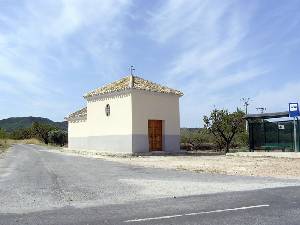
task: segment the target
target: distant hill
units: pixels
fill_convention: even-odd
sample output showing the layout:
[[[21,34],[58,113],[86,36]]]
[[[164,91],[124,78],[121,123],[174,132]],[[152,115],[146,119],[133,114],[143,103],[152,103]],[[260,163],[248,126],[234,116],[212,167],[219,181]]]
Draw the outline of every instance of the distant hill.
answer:
[[[11,117],[11,118],[0,120],[0,128],[2,128],[6,130],[7,132],[11,132],[17,129],[22,128],[27,128],[31,127],[33,122],[37,122],[51,125],[63,130],[67,130],[67,123],[66,121],[62,122],[55,122],[47,118],[37,117]]]
[[[194,132],[192,133],[196,132],[199,132],[205,128],[180,128],[181,133],[186,132]]]

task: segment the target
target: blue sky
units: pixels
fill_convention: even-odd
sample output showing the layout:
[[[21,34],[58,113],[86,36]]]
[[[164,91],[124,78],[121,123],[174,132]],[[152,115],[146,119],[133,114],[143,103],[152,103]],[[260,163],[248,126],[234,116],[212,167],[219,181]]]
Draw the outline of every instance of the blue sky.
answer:
[[[97,87],[120,78],[128,74],[130,64],[136,67],[136,75],[183,91],[185,95],[180,100],[181,126],[186,127],[202,127],[202,117],[214,107],[232,110],[242,106],[241,97],[251,97],[249,111],[255,113],[257,107],[266,107],[269,112],[287,110],[289,101],[299,101],[300,79],[300,1],[268,0],[237,1],[163,0],[144,1],[116,0],[0,0],[0,119],[15,116],[43,116],[59,122],[68,114],[85,105],[82,95],[86,92]]]

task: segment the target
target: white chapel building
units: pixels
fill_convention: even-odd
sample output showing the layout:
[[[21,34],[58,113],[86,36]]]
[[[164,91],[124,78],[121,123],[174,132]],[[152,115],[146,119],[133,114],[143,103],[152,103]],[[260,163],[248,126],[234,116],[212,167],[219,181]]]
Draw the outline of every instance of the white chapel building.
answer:
[[[128,76],[119,80],[94,90],[84,95],[88,106],[69,115],[66,119],[68,122],[68,128],[69,148],[74,149],[96,150],[110,152],[143,153],[154,151],[176,152],[180,150],[180,126],[179,99],[184,93],[143,79],[137,76]]]

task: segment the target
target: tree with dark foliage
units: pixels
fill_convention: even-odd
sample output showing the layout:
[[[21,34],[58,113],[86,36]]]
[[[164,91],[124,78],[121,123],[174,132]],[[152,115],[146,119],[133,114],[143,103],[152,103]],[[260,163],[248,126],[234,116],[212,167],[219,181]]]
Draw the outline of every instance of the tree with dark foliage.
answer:
[[[49,131],[48,136],[49,143],[57,145],[63,146],[67,143],[68,135],[66,131],[58,130],[51,130],[53,131]]]
[[[32,131],[31,128],[21,128],[16,130],[11,133],[10,133],[9,137],[16,140],[29,139],[33,137],[32,135]]]
[[[48,133],[51,131],[57,129],[51,125],[45,124],[34,122],[31,128],[32,132],[32,136],[42,141],[46,144],[48,144]]]

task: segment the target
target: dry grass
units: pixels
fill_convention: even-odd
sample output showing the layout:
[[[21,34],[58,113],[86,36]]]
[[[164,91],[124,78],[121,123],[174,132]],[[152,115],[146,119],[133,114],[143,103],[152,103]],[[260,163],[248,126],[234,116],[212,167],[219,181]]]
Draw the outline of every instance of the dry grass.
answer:
[[[18,140],[16,140],[18,141],[14,143],[21,144],[33,144],[40,145],[44,145],[44,143],[37,139],[31,138],[33,139]]]
[[[5,139],[0,139],[0,154],[4,152],[10,147],[14,144],[28,144],[45,145],[42,142],[36,139],[29,139],[21,140]]]
[[[8,141],[9,140],[4,139],[0,139],[0,155],[2,153],[10,147],[10,145]]]

